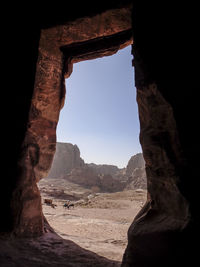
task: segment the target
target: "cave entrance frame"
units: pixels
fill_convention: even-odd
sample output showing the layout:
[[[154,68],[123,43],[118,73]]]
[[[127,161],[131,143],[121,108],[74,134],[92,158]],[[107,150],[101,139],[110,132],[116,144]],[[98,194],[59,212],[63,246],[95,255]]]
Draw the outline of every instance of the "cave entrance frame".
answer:
[[[32,98],[26,134],[24,140],[18,162],[19,170],[15,189],[12,195],[11,205],[13,232],[21,236],[35,236],[42,235],[45,230],[45,221],[42,211],[41,199],[37,184],[40,179],[46,177],[52,162],[56,146],[56,129],[60,111],[64,103],[65,95],[65,76],[71,75],[73,60],[83,60],[87,57],[91,57],[90,50],[70,58],[66,54],[74,47],[76,51],[81,43],[96,41],[95,47],[99,40],[103,41],[132,29],[131,12],[131,6],[121,8],[108,10],[100,14],[75,20],[62,25],[42,30],[40,40],[34,90]],[[173,259],[174,251],[178,251],[178,260],[183,251],[179,247],[185,240],[178,235],[186,228],[190,221],[190,212],[189,205],[182,192],[181,185],[186,181],[182,171],[187,169],[178,132],[174,108],[163,94],[162,86],[171,85],[168,80],[161,81],[148,72],[148,63],[141,56],[141,52],[135,42],[134,49],[135,80],[136,84],[140,123],[140,140],[146,165],[148,192],[149,196],[145,205],[136,217],[128,232],[128,245],[123,260],[123,266],[135,265],[139,266],[144,265],[159,266],[163,265],[163,258]],[[112,45],[110,48],[105,48],[99,52],[98,56],[114,53]],[[114,51],[125,45],[126,41],[114,45]],[[97,56],[97,51],[92,51],[93,58]],[[179,88],[180,84],[175,82]],[[185,250],[188,246],[183,247]]]
[[[41,235],[45,230],[45,220],[42,211],[42,207],[40,193],[37,186],[37,182],[42,178],[46,177],[51,166],[56,146],[56,128],[59,118],[59,114],[64,104],[65,96],[65,79],[69,77],[72,72],[73,64],[84,60],[113,55],[119,50],[133,43],[132,32],[132,8],[129,4],[128,6],[105,11],[100,14],[71,21],[65,24],[41,30],[34,88],[29,115],[28,126],[23,145],[23,153],[18,164],[23,168],[19,186],[16,190],[16,195],[20,189],[21,193],[20,203],[14,202],[12,207],[19,206],[14,210],[20,210],[15,216],[15,231],[18,235],[35,236]],[[24,188],[25,183],[29,187]]]

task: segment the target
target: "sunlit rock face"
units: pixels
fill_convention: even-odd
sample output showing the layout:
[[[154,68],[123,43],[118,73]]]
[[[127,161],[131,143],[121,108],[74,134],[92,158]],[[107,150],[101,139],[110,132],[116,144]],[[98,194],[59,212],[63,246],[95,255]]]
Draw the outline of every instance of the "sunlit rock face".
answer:
[[[111,175],[107,174],[98,174],[91,168],[86,165],[87,166],[85,166],[81,168],[76,168],[74,169],[67,175],[64,178],[71,182],[78,184],[86,188],[90,188],[92,190],[99,192],[116,192],[121,191],[125,188],[125,184],[122,182],[113,178]]]
[[[77,145],[73,145],[69,143],[61,143],[57,142],[56,145],[56,150],[52,164],[52,166],[48,175],[48,177],[53,178],[61,178],[65,176],[71,172],[73,168],[79,168],[85,165],[84,164],[83,158],[82,160],[80,156],[80,151]]]
[[[126,174],[127,176],[131,175],[135,168],[143,168],[145,167],[145,163],[142,153],[139,153],[131,157],[127,165],[126,170]]]
[[[139,188],[146,189],[146,175],[143,156],[142,157],[142,153],[132,156],[128,163],[126,168],[120,169],[117,166],[104,164],[100,165],[92,163],[87,165],[84,161],[80,156],[80,151],[77,145],[73,145],[70,143],[62,143],[56,142],[56,151],[54,157],[53,163],[47,178],[49,179],[54,178],[58,179],[63,178],[69,181],[80,185],[87,188],[97,187],[99,191],[104,192],[114,192],[121,191],[125,189],[137,189]]]
[[[91,163],[86,165],[90,166],[89,167],[93,169],[96,173],[101,174],[109,174],[113,176],[118,173],[120,169],[116,166],[115,165],[101,164],[97,164]]]
[[[84,186],[82,187],[90,188],[94,186],[99,186],[99,180],[98,176],[93,170],[86,166],[85,166],[81,168],[74,168],[69,174],[65,176],[65,179],[70,180],[68,181]]]
[[[127,189],[146,189],[147,187],[147,180],[145,166],[145,162],[142,153],[139,153],[135,155],[131,157],[131,158],[129,161],[125,170],[125,176],[127,180],[126,190]]]

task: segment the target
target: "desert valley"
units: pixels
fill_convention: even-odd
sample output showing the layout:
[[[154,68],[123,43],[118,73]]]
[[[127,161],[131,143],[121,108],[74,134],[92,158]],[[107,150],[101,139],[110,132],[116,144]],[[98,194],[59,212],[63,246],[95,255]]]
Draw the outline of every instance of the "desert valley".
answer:
[[[117,166],[109,165],[86,164],[80,156],[80,152],[78,147],[69,143],[57,143],[56,147],[56,151],[49,175],[38,183],[42,198],[43,211],[46,218],[57,234],[63,238],[73,241],[82,247],[112,260],[121,261],[127,244],[127,232],[134,218],[141,208],[145,203],[147,195],[146,186],[146,176],[143,155],[140,153],[132,156],[127,164],[126,168],[120,169]]]

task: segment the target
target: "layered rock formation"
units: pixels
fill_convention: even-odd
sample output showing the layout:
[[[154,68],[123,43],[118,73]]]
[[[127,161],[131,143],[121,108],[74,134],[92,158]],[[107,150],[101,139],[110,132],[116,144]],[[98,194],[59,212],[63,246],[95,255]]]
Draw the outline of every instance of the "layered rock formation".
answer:
[[[52,166],[48,175],[49,178],[60,178],[71,172],[72,169],[77,168],[84,166],[84,162],[81,158],[80,155],[80,151],[77,145],[73,145],[69,143],[63,143],[57,142],[56,145],[56,153],[55,153],[53,161]]]
[[[125,175],[125,177],[127,177],[126,189],[139,189],[137,188],[146,189],[147,187],[147,181],[145,167],[145,162],[142,153],[139,153],[131,157],[126,168]]]
[[[131,157],[126,168],[120,170],[117,166],[104,164],[103,165],[93,164],[95,163],[88,164],[84,163],[84,161],[80,156],[80,151],[77,145],[73,145],[69,143],[56,143],[56,151],[52,165],[51,169],[48,175],[48,178],[64,178],[72,182],[80,185],[87,188],[92,188],[96,187],[94,190],[105,192],[113,192],[120,191],[124,189],[129,189],[146,188],[146,175],[143,156],[139,153]]]
[[[74,168],[69,174],[65,176],[65,179],[69,180],[69,181],[80,185],[84,187],[89,188],[95,192],[116,192],[121,191],[124,189],[125,185],[124,183],[120,181],[115,179],[109,174],[98,174],[91,168],[86,165],[87,166],[85,166],[81,168]]]
[[[142,153],[139,153],[131,157],[127,165],[126,170],[126,175],[128,176],[132,175],[133,171],[137,168],[143,168],[145,167],[145,163]]]
[[[86,164],[97,173],[100,174],[108,174],[112,175],[112,176],[117,174],[118,173],[120,169],[116,166],[115,165],[99,164],[89,163],[91,164]]]
[[[70,181],[71,182],[78,184],[84,187],[90,188],[94,186],[99,186],[99,180],[98,176],[93,170],[86,166],[85,166],[81,168],[74,168],[67,176],[66,174],[64,178]]]

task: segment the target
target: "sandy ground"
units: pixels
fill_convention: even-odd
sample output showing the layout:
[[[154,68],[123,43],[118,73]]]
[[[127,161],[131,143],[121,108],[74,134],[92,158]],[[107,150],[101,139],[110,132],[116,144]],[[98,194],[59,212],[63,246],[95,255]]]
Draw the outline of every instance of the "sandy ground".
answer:
[[[68,183],[65,181],[59,182],[51,180],[51,184],[46,180],[40,182],[41,193],[43,200],[43,211],[49,223],[60,236],[65,239],[72,240],[80,246],[96,253],[109,259],[121,261],[127,244],[127,231],[134,218],[145,202],[146,200],[146,190],[133,190],[114,193],[93,193],[89,190],[86,190],[73,184]],[[63,205],[69,197],[75,206],[69,209],[64,208]],[[57,206],[54,208],[44,203],[45,198],[51,199]],[[59,194],[55,189],[55,184],[57,184],[57,189],[61,190],[63,194]],[[56,193],[55,195],[51,192],[52,187]],[[65,188],[64,193],[63,192],[63,187]]]

